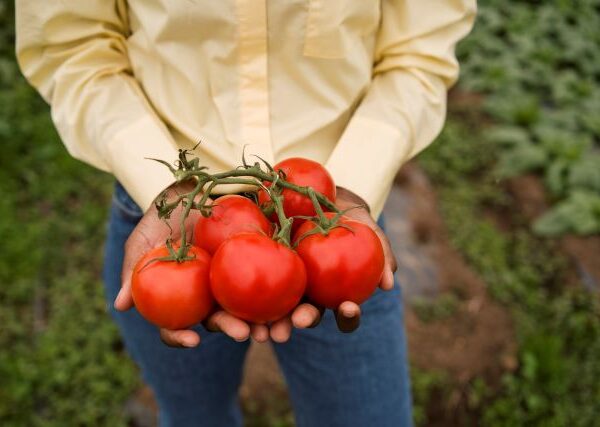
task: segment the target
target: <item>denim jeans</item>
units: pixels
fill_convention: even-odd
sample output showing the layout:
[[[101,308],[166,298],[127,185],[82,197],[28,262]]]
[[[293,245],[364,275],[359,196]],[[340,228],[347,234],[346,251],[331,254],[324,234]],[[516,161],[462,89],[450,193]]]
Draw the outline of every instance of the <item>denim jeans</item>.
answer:
[[[398,427],[411,426],[411,402],[400,288],[396,285],[392,292],[377,291],[362,307],[361,327],[353,333],[343,334],[338,331],[332,313],[327,311],[320,325],[314,329],[294,330],[289,341],[283,344],[272,344],[288,385],[297,426],[302,427],[326,426],[331,427]],[[199,347],[192,349],[169,348],[160,341],[157,328],[148,323],[133,309],[124,313],[115,311],[112,304],[120,287],[120,275],[124,251],[124,243],[140,219],[142,212],[121,186],[117,183],[111,209],[105,255],[104,277],[107,302],[121,332],[127,349],[141,369],[144,379],[154,391],[159,407],[160,426],[234,427],[243,425],[237,394],[242,374],[242,367],[250,342],[237,342],[222,334],[209,332],[197,327],[202,339]]]

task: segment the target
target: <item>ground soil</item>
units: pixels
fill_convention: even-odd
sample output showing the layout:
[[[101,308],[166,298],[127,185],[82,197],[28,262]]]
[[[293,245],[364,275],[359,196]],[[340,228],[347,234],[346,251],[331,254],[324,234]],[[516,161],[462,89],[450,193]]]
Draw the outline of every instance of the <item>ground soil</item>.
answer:
[[[402,170],[396,182],[411,196],[409,219],[416,243],[435,264],[439,283],[438,299],[447,294],[455,295],[457,303],[451,316],[433,321],[422,321],[415,306],[408,306],[406,312],[406,325],[408,333],[411,365],[425,370],[442,371],[450,376],[452,393],[442,399],[432,400],[427,412],[429,420],[440,420],[441,426],[469,425],[466,419],[475,415],[468,413],[467,392],[474,377],[484,378],[487,384],[493,388],[499,385],[500,378],[503,373],[517,368],[516,345],[510,313],[491,298],[483,281],[470,267],[449,242],[446,230],[438,209],[435,192],[422,170],[411,162]]]
[[[571,282],[578,286],[582,283],[590,290],[600,290],[600,236],[586,236],[566,235],[561,238],[560,243],[561,250],[571,262],[571,269],[576,277]],[[514,199],[514,203],[529,222],[533,222],[547,211],[549,207],[549,197],[540,178],[531,174],[514,178],[508,181],[508,190]]]
[[[417,240],[437,266],[441,294],[450,292],[458,297],[458,306],[451,317],[424,323],[410,307],[407,311],[406,325],[408,330],[412,364],[427,369],[441,369],[451,374],[459,384],[465,385],[476,376],[496,377],[506,369],[513,369],[516,363],[514,358],[515,346],[510,314],[500,305],[491,299],[484,283],[450,244],[441,218],[437,210],[435,193],[421,170],[413,164],[409,164],[402,172],[404,176],[400,180],[401,184],[412,196],[410,219]]]

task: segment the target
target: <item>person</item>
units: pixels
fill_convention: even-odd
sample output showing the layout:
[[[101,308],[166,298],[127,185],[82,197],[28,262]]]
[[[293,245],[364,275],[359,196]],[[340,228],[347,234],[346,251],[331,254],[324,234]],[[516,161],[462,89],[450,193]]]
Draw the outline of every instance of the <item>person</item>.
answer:
[[[399,287],[394,282],[395,261],[387,239],[377,222],[399,166],[425,148],[436,137],[444,123],[447,90],[458,78],[455,44],[471,30],[476,10],[475,0],[187,0],[127,0],[48,1],[16,0],[17,58],[24,75],[50,105],[52,118],[71,155],[116,176],[117,182],[111,211],[104,270],[108,302],[116,298],[112,312],[129,350],[155,393],[160,409],[160,424],[166,426],[237,426],[242,422],[236,396],[249,337],[261,342],[271,339],[288,384],[298,426],[407,426],[412,424],[406,348]],[[349,302],[322,316],[318,308],[304,302],[288,317],[268,325],[252,325],[218,310],[201,326],[181,331],[156,330],[131,309],[130,277],[133,265],[144,252],[164,242],[170,231],[157,219],[152,200],[167,187],[172,194],[182,190],[165,167],[145,158],[176,159],[178,148],[192,148],[199,139],[203,142],[194,151],[211,171],[231,169],[240,163],[243,149],[272,163],[299,155],[325,164],[338,186],[338,207],[363,203],[370,208],[352,210],[347,214],[367,223],[378,233],[385,248],[386,264],[380,290],[361,307]],[[362,309],[362,325],[357,329]]]

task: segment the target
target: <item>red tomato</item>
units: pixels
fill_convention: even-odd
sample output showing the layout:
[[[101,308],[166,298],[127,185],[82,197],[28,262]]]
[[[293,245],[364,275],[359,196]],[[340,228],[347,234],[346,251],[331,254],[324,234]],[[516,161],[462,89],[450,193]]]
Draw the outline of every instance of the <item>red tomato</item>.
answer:
[[[210,267],[210,281],[213,294],[218,303],[227,311],[237,317],[253,323],[266,323],[280,319],[290,312],[299,302],[304,292],[306,284],[306,271],[301,259],[293,250],[263,235],[255,233],[240,233],[226,240],[215,253]]]
[[[194,231],[194,244],[199,247],[207,250],[210,254],[214,254],[222,242],[231,236],[242,231],[253,232],[258,232],[270,236],[271,234],[272,225],[262,212],[258,206],[249,199],[245,197],[237,195],[226,195],[216,199],[210,216],[206,218],[202,217],[197,221]]]
[[[204,319],[210,312],[214,303],[209,284],[210,256],[205,250],[191,246],[189,253],[194,255],[195,259],[179,263],[174,261],[154,261],[148,264],[149,260],[170,255],[168,249],[164,246],[152,250],[142,257],[135,266],[132,278],[132,295],[136,308],[143,317],[150,322],[160,327],[171,329],[182,329],[198,323]]]
[[[291,183],[302,186],[309,186],[326,196],[331,202],[335,202],[336,194],[336,188],[333,179],[327,170],[319,163],[312,160],[301,158],[290,158],[275,164],[274,169],[283,171],[286,176],[286,180]],[[284,211],[287,217],[299,215],[304,216],[314,216],[316,213],[313,204],[309,197],[300,194],[290,189],[282,190]],[[258,199],[260,206],[270,201],[270,198],[264,190],[260,190]],[[265,183],[267,187],[271,183]]]
[[[335,309],[344,301],[350,301],[360,304],[370,297],[380,282],[384,266],[384,252],[379,238],[369,226],[361,222],[342,217],[342,223],[350,227],[352,231],[342,227],[337,227],[330,230],[328,235],[314,234],[303,238],[297,246],[297,252],[304,262],[307,272],[307,287],[306,294],[311,301],[326,308]],[[296,241],[304,234],[314,228],[316,224],[307,220],[298,230],[294,237]],[[332,217],[333,213],[327,213],[326,216]]]

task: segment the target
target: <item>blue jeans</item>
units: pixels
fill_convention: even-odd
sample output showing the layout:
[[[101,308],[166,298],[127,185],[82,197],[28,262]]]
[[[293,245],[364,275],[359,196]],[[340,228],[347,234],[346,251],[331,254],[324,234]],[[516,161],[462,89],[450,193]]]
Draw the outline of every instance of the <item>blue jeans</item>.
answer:
[[[273,344],[288,386],[297,426],[302,427],[330,426],[359,427],[365,426],[390,427],[412,426],[411,403],[401,297],[397,284],[393,292],[378,292],[362,305],[361,327],[351,335],[338,332],[332,312],[327,311],[320,325],[314,329],[294,330],[290,340],[283,344]],[[237,395],[241,379],[243,362],[250,342],[238,343],[222,334],[208,332],[198,326],[202,340],[199,347],[192,349],[169,348],[160,341],[157,329],[146,321],[133,309],[124,313],[114,311],[112,304],[120,287],[120,275],[124,251],[124,243],[140,219],[142,212],[121,186],[117,183],[111,210],[105,256],[104,277],[107,301],[113,316],[120,328],[127,350],[139,365],[145,380],[153,389],[160,409],[159,419],[161,426],[233,427],[243,425]]]

